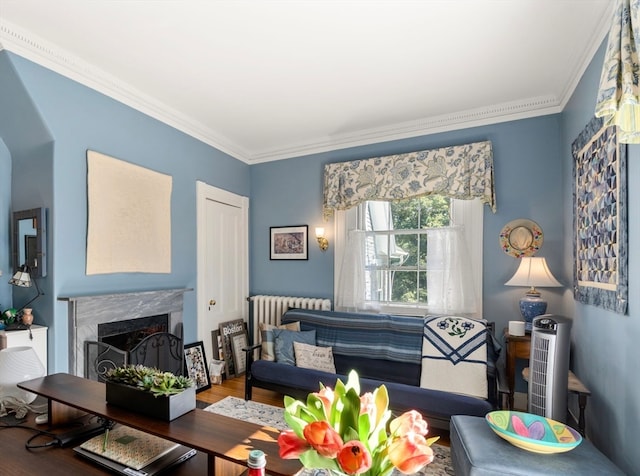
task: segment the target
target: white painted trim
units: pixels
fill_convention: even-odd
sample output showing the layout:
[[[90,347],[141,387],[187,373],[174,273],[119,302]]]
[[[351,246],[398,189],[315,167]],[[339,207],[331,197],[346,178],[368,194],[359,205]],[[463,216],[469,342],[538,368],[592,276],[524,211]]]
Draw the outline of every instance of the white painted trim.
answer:
[[[242,215],[244,235],[243,240],[244,247],[242,255],[242,267],[244,274],[241,295],[248,297],[249,289],[249,233],[249,198],[211,186],[201,181],[196,181],[197,244],[197,322],[201,322],[207,311],[208,304],[206,292],[204,286],[205,282],[204,257],[206,253],[206,201],[211,200],[242,209]],[[243,310],[243,320],[248,320],[248,302],[244,301]]]

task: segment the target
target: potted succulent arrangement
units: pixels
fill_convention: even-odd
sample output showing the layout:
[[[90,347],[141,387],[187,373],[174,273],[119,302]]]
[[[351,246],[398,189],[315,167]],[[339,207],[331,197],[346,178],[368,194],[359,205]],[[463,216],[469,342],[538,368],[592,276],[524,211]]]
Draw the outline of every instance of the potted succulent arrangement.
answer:
[[[157,369],[140,365],[129,365],[111,369],[105,373],[107,403],[129,409],[148,416],[170,421],[194,409],[196,405],[195,390],[194,382],[190,378],[182,376],[177,376],[170,372],[164,372]]]

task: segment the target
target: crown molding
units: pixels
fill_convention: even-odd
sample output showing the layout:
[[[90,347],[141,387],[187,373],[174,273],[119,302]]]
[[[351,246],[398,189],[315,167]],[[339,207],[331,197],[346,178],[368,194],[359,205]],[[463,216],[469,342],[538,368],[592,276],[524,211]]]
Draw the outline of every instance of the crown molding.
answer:
[[[101,93],[205,143],[248,164],[248,153],[224,138],[217,135],[210,129],[178,111],[134,88],[115,77],[30,32],[4,21],[0,25],[0,50],[5,49]]]
[[[6,49],[116,100],[207,144],[247,164],[253,164],[329,152],[335,150],[432,134],[558,113],[562,111],[608,30],[610,18],[603,18],[600,26],[594,34],[580,66],[575,70],[573,81],[568,85],[561,98],[546,96],[499,104],[442,115],[422,118],[417,120],[330,136],[324,140],[289,144],[283,147],[262,151],[249,151],[218,135],[209,128],[178,111],[173,109],[66,51],[28,32],[6,22],[0,22],[0,50]]]
[[[561,112],[558,99],[552,96],[548,96],[506,103],[449,114],[424,118],[414,121],[400,123],[379,128],[375,128],[333,136],[325,141],[310,143],[293,144],[287,147],[253,155],[251,159],[252,164],[328,152],[334,150],[416,137],[455,130],[481,126],[557,113]]]

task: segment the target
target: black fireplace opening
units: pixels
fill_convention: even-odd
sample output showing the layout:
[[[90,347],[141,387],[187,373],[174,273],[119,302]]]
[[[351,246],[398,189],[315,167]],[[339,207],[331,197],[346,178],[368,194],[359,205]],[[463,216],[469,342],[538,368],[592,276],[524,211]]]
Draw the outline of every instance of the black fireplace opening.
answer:
[[[170,324],[170,318],[169,314],[158,315],[131,319],[121,321],[98,324],[97,334],[97,341],[85,341],[85,377],[94,380],[103,381],[107,372],[111,369],[127,364],[134,365],[139,364],[171,372],[177,375],[183,375],[184,371],[182,335],[173,335],[169,330]]]
[[[98,324],[98,341],[105,343],[124,351],[130,351],[147,336],[160,332],[168,332],[169,326],[169,314],[167,314],[143,317],[114,322]]]

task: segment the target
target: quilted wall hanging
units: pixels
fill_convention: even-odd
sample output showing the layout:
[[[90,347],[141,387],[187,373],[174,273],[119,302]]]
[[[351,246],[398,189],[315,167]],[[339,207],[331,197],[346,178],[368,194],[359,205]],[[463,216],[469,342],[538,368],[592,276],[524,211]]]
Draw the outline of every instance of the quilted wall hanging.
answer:
[[[573,165],[573,207],[574,295],[576,300],[622,314],[627,314],[628,298],[628,262],[627,211],[627,183],[626,168],[627,152],[626,145],[619,144],[616,126],[605,127],[603,119],[594,117],[579,135],[572,145]]]

